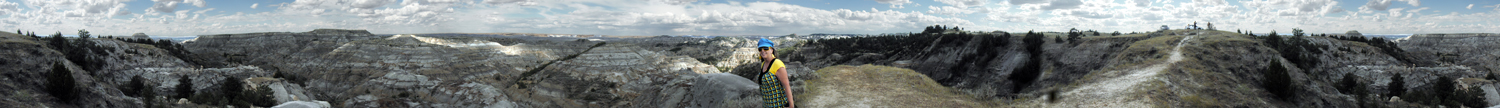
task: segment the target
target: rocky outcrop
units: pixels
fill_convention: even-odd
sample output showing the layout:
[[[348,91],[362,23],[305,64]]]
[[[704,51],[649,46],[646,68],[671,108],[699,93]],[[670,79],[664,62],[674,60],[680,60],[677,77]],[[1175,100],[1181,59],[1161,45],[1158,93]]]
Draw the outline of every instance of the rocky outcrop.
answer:
[[[1416,34],[1406,38],[1402,41],[1398,43],[1399,47],[1416,60],[1429,61],[1423,63],[1432,64],[1453,64],[1469,66],[1484,71],[1500,71],[1500,52],[1500,43],[1496,43],[1500,40],[1500,34],[1482,33],[1466,33],[1462,34]]]
[[[218,91],[220,87],[225,86],[221,84],[226,78],[231,77],[241,78],[240,80],[256,77],[270,76],[272,74],[254,66],[236,66],[238,67],[218,68],[140,68],[118,71],[114,77],[110,77],[111,82],[118,83],[118,85],[123,85],[129,81],[132,76],[140,76],[149,80],[157,87],[157,93],[177,93],[174,88],[179,84],[177,80],[183,76],[187,76],[192,80],[194,91],[199,92],[203,92]]]
[[[682,56],[668,57],[652,52],[643,50],[630,44],[605,44],[598,47],[592,48],[574,59],[559,61],[541,70],[521,74],[512,87],[519,92],[509,92],[513,98],[532,98],[528,100],[515,99],[523,103],[531,104],[525,106],[546,107],[685,107],[700,97],[689,95],[693,92],[741,92],[752,91],[748,89],[709,89],[705,90],[691,89],[695,86],[727,86],[725,85],[709,85],[693,83],[702,80],[723,80],[722,74],[711,74],[706,79],[702,73],[719,73],[716,69],[696,68],[677,68],[673,65],[683,62],[699,64],[694,61],[680,60],[687,58]],[[734,96],[732,100],[750,100],[754,96]],[[721,105],[706,105],[698,104],[694,106],[703,106],[712,107]],[[721,102],[725,103],[745,103],[743,102]],[[721,91],[723,90],[743,90],[741,91]]]
[[[333,106],[352,107],[686,107],[690,104],[703,107],[738,106],[758,100],[752,96],[715,97],[734,101],[694,101],[706,94],[727,93],[754,93],[753,89],[729,88],[719,83],[745,79],[727,79],[713,73],[720,73],[718,69],[687,56],[666,55],[628,43],[588,41],[555,41],[548,39],[489,37],[399,35],[384,36],[362,35],[358,32],[315,31],[305,33],[253,33],[204,36],[184,44],[191,50],[219,61],[229,64],[243,64],[254,65],[270,72],[282,72],[291,77],[306,77],[305,85],[301,85],[307,96],[319,100],[329,100]],[[288,86],[289,96],[303,97],[296,94],[297,88]],[[741,86],[753,86],[753,84],[729,83]],[[283,99],[279,89],[272,88],[278,92],[278,99]],[[286,83],[293,86],[301,84]]]
[[[291,102],[287,102],[271,107],[272,108],[330,108],[331,106],[329,103],[320,101],[316,102],[302,101],[295,101]]]
[[[141,105],[138,98],[125,96],[107,79],[112,76],[103,76],[91,74],[95,72],[86,71],[81,67],[65,59],[62,53],[53,49],[43,41],[34,38],[11,33],[0,33],[0,76],[0,91],[6,91],[0,94],[0,106],[15,107],[136,107]],[[45,74],[49,72],[54,63],[59,63],[72,72],[78,91],[74,92],[80,97],[76,101],[68,102],[62,102],[45,91],[46,79]]]
[[[810,44],[799,48],[796,53],[781,57],[785,60],[800,62],[813,69],[836,65],[857,65],[868,64],[897,66],[901,68],[908,68],[924,74],[943,85],[955,88],[977,97],[994,98],[1010,96],[1015,93],[1024,93],[1055,85],[1070,83],[1086,74],[1104,67],[1115,61],[1120,52],[1134,42],[1152,37],[1140,36],[1128,36],[1085,38],[1071,43],[1057,43],[1047,40],[1042,46],[1042,69],[1051,71],[1050,75],[1040,76],[1038,81],[1021,89],[1014,89],[1016,85],[1008,80],[1011,74],[1032,56],[1025,51],[1025,45],[1021,40],[1023,34],[1011,34],[1013,37],[991,36],[957,36],[950,34],[944,36],[928,35],[931,41],[914,42],[919,44],[909,45],[912,49],[907,50],[895,49],[881,49],[876,52],[833,53],[839,51],[856,49],[831,49],[826,47],[836,45]]]
[[[140,98],[124,96],[117,88],[135,76],[147,78],[159,94],[174,93],[177,77],[190,77],[197,92],[213,92],[224,86],[268,86],[278,102],[311,107],[756,107],[760,102],[754,82],[748,79],[760,71],[753,39],[732,37],[706,38],[676,38],[672,37],[588,39],[532,37],[441,35],[375,35],[363,30],[320,29],[301,33],[281,32],[205,35],[182,43],[192,54],[184,58],[175,57],[154,46],[107,39],[90,39],[108,52],[97,56],[110,64],[93,72],[74,71],[85,90],[84,104],[52,104],[51,97],[40,91],[43,80],[37,80],[51,63],[62,63],[72,70],[83,70],[63,59],[61,54],[28,37],[0,34],[1,63],[0,89],[11,93],[0,93],[0,105],[23,107],[138,107]],[[1308,69],[1297,68],[1294,63],[1264,64],[1274,60],[1287,61],[1258,38],[1221,31],[1195,30],[1168,30],[1150,34],[1089,37],[1069,42],[1045,41],[1038,56],[1026,53],[1019,33],[1011,37],[993,36],[998,34],[960,35],[956,32],[891,42],[916,41],[899,44],[899,49],[838,49],[810,40],[794,38],[774,38],[778,43],[778,57],[787,64],[799,106],[820,107],[904,106],[971,107],[994,106],[1031,107],[1067,105],[1084,95],[1057,95],[1052,93],[1078,89],[1080,85],[1116,85],[1105,82],[1123,75],[1115,71],[1160,65],[1159,74],[1119,87],[1143,90],[1136,94],[1147,105],[1185,107],[1299,106],[1332,107],[1352,106],[1359,100],[1335,90],[1331,85],[1346,73],[1352,73],[1375,92],[1382,92],[1391,75],[1405,75],[1408,89],[1431,89],[1429,80],[1439,76],[1457,77],[1468,86],[1476,86],[1495,96],[1493,81],[1476,79],[1494,70],[1491,38],[1479,34],[1419,35],[1402,42],[1401,47],[1411,57],[1388,55],[1365,43],[1318,37],[1298,37],[1323,48],[1309,48],[1323,52],[1306,55],[1323,62]],[[1261,88],[1261,70],[1270,65],[1288,66],[1300,95],[1290,99],[1274,99]],[[1013,71],[1035,58],[1041,68],[1033,83],[1022,85],[1011,81]],[[1181,45],[1181,63],[1161,63],[1171,45]],[[218,85],[229,76],[248,82],[242,85]],[[865,64],[894,66],[839,66]],[[1419,61],[1403,61],[1396,58],[1415,58]]]
[[[308,33],[323,35],[354,35],[371,34],[369,31],[365,30],[355,30],[335,29],[317,29],[307,32]]]

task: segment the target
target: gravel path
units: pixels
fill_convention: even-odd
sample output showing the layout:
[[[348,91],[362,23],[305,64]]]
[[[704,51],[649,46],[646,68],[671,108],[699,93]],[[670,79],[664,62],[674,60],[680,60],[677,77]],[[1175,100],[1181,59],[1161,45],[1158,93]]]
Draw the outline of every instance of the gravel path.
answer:
[[[1154,64],[1144,68],[1128,70],[1129,73],[1118,73],[1128,71],[1111,71],[1109,73],[1126,74],[1122,76],[1106,77],[1107,79],[1081,86],[1071,91],[1066,91],[1059,95],[1065,99],[1063,103],[1068,103],[1071,105],[1051,105],[1054,107],[1082,107],[1086,108],[1095,107],[1128,107],[1132,108],[1145,107],[1151,107],[1144,96],[1131,95],[1139,92],[1138,91],[1142,89],[1135,86],[1150,80],[1154,80],[1159,73],[1165,70],[1183,58],[1180,51],[1186,41],[1192,38],[1192,36],[1186,36],[1174,48],[1165,62]]]

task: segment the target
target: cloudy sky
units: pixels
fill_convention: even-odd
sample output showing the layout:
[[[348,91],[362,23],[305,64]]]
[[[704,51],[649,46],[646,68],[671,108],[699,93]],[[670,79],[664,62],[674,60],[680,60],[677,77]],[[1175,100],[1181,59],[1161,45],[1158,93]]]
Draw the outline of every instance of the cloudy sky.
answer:
[[[1301,28],[1314,33],[1342,33],[1349,30],[1381,34],[1498,32],[1500,26],[1500,1],[1492,0],[0,0],[0,29],[11,31],[18,29],[46,34],[60,31],[71,36],[79,29],[86,29],[97,35],[127,35],[139,32],[160,36],[176,36],[257,32],[301,32],[319,28],[364,29],[380,34],[423,33],[494,33],[498,32],[627,35],[781,35],[795,33],[851,33],[868,34],[918,32],[923,27],[937,24],[961,27],[973,31],[1065,31],[1069,28],[1130,32],[1154,30],[1163,25],[1179,28],[1195,21],[1202,24],[1211,23],[1223,30],[1245,29],[1263,33],[1273,31],[1288,32],[1293,28]]]

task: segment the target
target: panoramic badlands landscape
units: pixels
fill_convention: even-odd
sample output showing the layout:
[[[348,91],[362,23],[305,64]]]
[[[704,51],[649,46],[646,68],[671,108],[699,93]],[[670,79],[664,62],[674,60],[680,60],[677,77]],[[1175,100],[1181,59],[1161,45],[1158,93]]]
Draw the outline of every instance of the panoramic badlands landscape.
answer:
[[[667,36],[599,39],[568,37],[477,35],[372,34],[363,30],[318,29],[306,32],[275,32],[205,35],[179,42],[138,37],[34,37],[11,33],[3,34],[5,78],[0,87],[9,90],[2,105],[24,107],[189,107],[300,105],[335,107],[758,107],[753,75],[757,74],[753,38],[737,37],[700,38]],[[1398,39],[1366,38],[1357,33],[1302,36],[1266,36],[1205,29],[1175,29],[1132,34],[1098,35],[1089,32],[1043,33],[969,32],[938,28],[912,34],[822,38],[827,36],[780,36],[768,38],[779,43],[777,56],[786,61],[799,106],[812,107],[1254,107],[1265,106],[1296,107],[1348,107],[1491,106],[1499,96],[1492,72],[1500,67],[1494,46],[1500,43],[1500,34],[1418,34]],[[54,85],[72,84],[71,88]]]
[[[761,84],[763,53],[783,62],[792,106],[816,108],[1055,108],[1225,107],[1244,108],[1475,108],[1500,106],[1500,31],[1500,1],[1344,0],[863,0],[841,1],[813,0],[232,0],[0,0],[0,106],[20,108],[613,108],[757,108],[766,104]],[[758,50],[763,38],[775,52]]]

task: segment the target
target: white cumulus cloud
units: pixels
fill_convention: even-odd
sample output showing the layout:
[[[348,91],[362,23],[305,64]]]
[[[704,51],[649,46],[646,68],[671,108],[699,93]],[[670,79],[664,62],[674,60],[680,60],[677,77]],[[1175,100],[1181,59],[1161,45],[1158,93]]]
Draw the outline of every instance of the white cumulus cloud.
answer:
[[[935,0],[935,1],[946,4],[961,8],[964,8],[976,6],[981,6],[985,5],[989,1],[985,0]]]
[[[189,4],[193,5],[197,7],[206,7],[206,1],[202,0],[152,0],[154,3],[154,5],[146,10],[148,14],[172,13],[176,11],[178,4]]]
[[[0,1],[0,15],[6,15],[10,13],[14,13],[19,11],[20,10],[17,3],[10,2],[4,1]]]
[[[1420,6],[1420,1],[1418,0],[1369,0],[1371,1],[1367,2],[1365,6],[1360,7],[1360,9],[1364,10],[1368,9],[1371,10],[1375,10],[1384,11],[1388,10],[1390,5],[1395,1],[1406,1],[1409,5],[1416,6]]]
[[[893,8],[904,8],[904,4],[910,3],[914,3],[908,0],[873,0],[879,3],[886,4],[891,4],[890,7]]]

